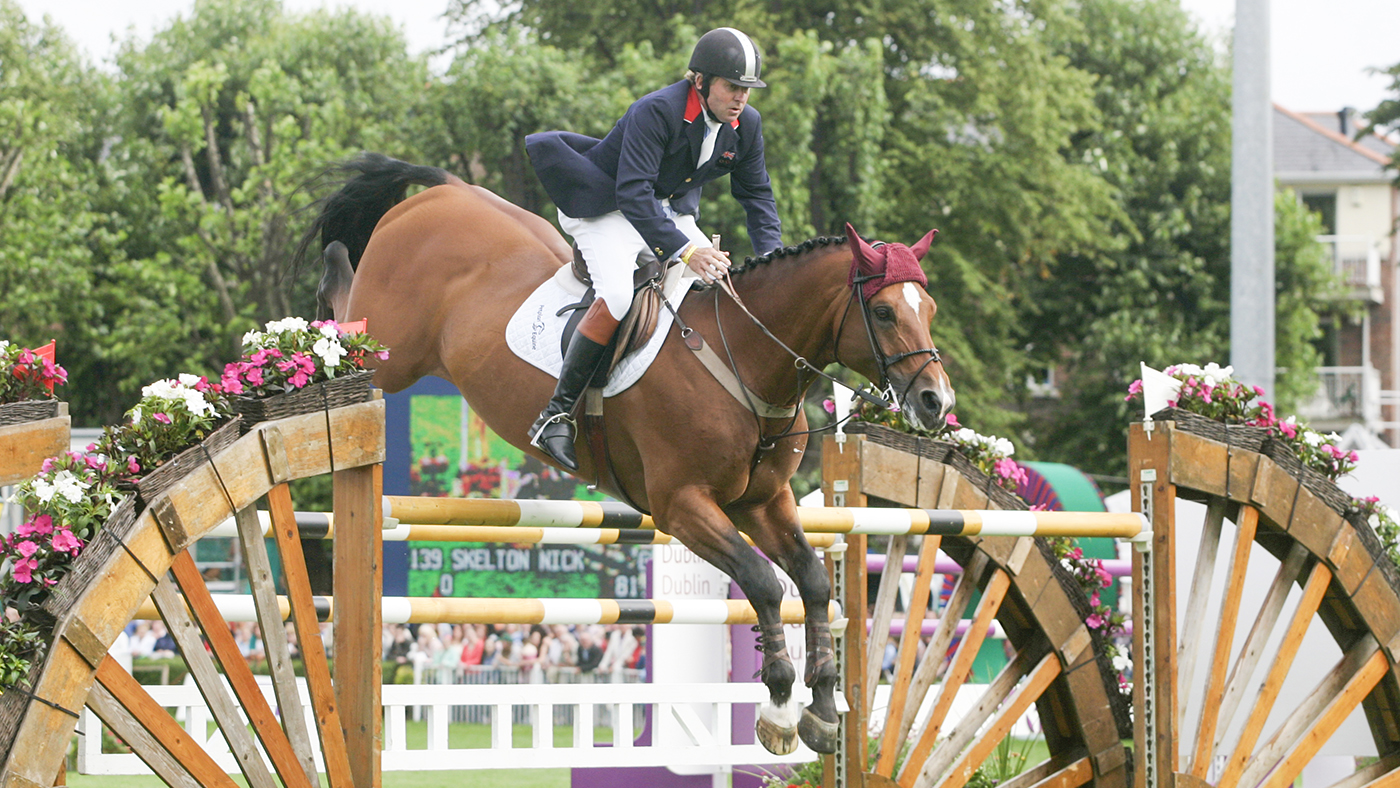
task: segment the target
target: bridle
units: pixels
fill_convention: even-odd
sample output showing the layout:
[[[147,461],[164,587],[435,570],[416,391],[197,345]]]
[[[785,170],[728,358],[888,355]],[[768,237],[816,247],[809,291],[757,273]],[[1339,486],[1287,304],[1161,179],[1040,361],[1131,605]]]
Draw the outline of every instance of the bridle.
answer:
[[[890,356],[885,354],[874,331],[870,307],[862,286],[865,282],[883,278],[883,273],[853,277],[851,291],[837,331],[834,344],[836,362],[846,366],[839,358],[840,346],[845,324],[850,313],[852,301],[859,301],[861,313],[871,350],[879,369],[878,389],[884,399],[883,406],[888,409],[892,404],[902,401],[927,366],[932,363],[941,363],[941,354],[935,346],[907,351]],[[896,394],[889,380],[889,370],[902,360],[922,354],[929,354],[928,358],[910,378],[904,389]]]
[[[884,277],[883,273],[856,277],[851,285],[851,291],[834,342],[834,355],[837,363],[846,366],[839,358],[840,341],[852,302],[858,299],[872,354],[878,363],[880,379],[876,393],[862,387],[853,392],[869,404],[888,410],[895,409],[928,365],[942,360],[937,347],[931,347],[907,351],[890,356],[885,354],[874,331],[868,300],[864,296],[863,282]],[[737,292],[727,273],[717,283],[717,288],[725,292],[762,332],[792,357],[799,373],[797,385],[797,401],[800,405],[804,390],[803,372],[837,383],[842,382],[818,368],[779,339],[750,311]],[[910,378],[903,391],[896,393],[889,379],[889,369],[904,359],[927,353],[928,358]],[[780,439],[832,430],[838,423],[811,430],[791,431],[798,417],[799,410],[781,433],[762,438],[762,418],[759,419],[760,449],[772,449]],[[715,301],[716,323],[732,372],[738,378],[738,368],[723,330],[718,296]],[[748,406],[757,418],[758,412],[751,400]],[[683,333],[691,330],[681,322]],[[672,309],[674,318],[679,322],[679,314]],[[749,397],[746,385],[743,392]]]

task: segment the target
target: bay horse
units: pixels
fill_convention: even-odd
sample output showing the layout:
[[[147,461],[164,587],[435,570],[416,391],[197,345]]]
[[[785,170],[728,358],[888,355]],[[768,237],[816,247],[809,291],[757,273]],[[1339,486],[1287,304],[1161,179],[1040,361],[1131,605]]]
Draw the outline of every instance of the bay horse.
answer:
[[[736,581],[757,612],[762,680],[771,693],[755,724],[760,743],[779,755],[795,750],[798,736],[815,752],[835,752],[838,716],[833,694],[837,679],[828,619],[830,579],[802,533],[790,480],[807,445],[801,397],[819,371],[836,360],[893,392],[911,423],[940,426],[955,397],[928,330],[937,306],[924,288],[908,280],[875,290],[885,274],[882,257],[862,241],[827,237],[734,266],[731,285],[751,310],[752,318],[717,287],[690,294],[678,317],[727,359],[747,388],[769,403],[797,406],[795,419],[760,418],[721,386],[681,340],[681,326],[673,324],[657,358],[639,382],[605,402],[606,461],[594,456],[581,439],[578,477],[591,481],[609,461],[623,490],[609,490],[651,512],[657,526]],[[496,434],[545,463],[551,459],[528,444],[526,432],[554,388],[554,378],[517,357],[506,345],[505,324],[525,299],[571,257],[570,247],[548,221],[443,171],[368,153],[342,165],[355,175],[325,201],[302,243],[303,252],[319,233],[326,263],[318,298],[342,322],[367,318],[371,335],[392,350],[376,370],[374,383],[387,392],[400,391],[429,374],[450,380]],[[783,591],[772,569],[740,536],[741,530],[794,580],[804,603],[808,660],[804,678],[814,697],[805,710],[790,702],[795,671],[787,653],[779,611]],[[926,281],[906,246],[903,252],[920,280]],[[864,611],[847,611],[855,626],[863,625]],[[404,200],[409,184],[429,187]],[[775,339],[809,363],[796,362]],[[933,233],[915,247],[921,257]]]

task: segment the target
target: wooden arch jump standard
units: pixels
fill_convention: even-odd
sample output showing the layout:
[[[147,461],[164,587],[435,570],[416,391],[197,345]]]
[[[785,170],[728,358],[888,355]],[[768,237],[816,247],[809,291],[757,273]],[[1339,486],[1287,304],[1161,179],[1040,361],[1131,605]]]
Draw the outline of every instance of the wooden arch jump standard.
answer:
[[[1400,785],[1400,686],[1397,682],[1397,657],[1400,653],[1400,577],[1371,528],[1351,522],[1336,511],[1348,500],[1321,476],[1248,448],[1196,434],[1189,421],[1133,425],[1130,435],[1130,476],[1135,506],[1152,520],[1155,543],[1147,585],[1135,597],[1135,621],[1153,607],[1153,625],[1136,631],[1135,663],[1152,660],[1155,679],[1135,686],[1135,740],[1140,743],[1138,786],[1185,788],[1213,785],[1223,788],[1289,787],[1359,704],[1380,757],[1330,788],[1378,788]],[[1308,627],[1319,619],[1343,656],[1297,706],[1281,709],[1278,702]],[[1179,596],[1176,585],[1176,498],[1207,504],[1192,586]],[[1209,602],[1224,520],[1237,524],[1217,619]],[[1280,561],[1274,577],[1250,575],[1249,555],[1259,547]],[[1252,622],[1240,605],[1246,587],[1269,589]],[[1288,618],[1283,616],[1294,584],[1303,589]],[[1256,673],[1268,656],[1266,672]]]
[[[71,605],[57,619],[54,642],[28,693],[6,692],[0,716],[0,755],[0,788],[47,788],[61,768],[81,709],[86,702],[169,786],[234,788],[236,784],[106,652],[148,596],[155,600],[251,787],[279,788],[272,771],[286,788],[320,786],[310,736],[317,735],[331,788],[373,788],[379,784],[379,686],[382,462],[385,454],[384,402],[375,401],[262,424],[149,503],[128,531],[106,540],[114,547],[85,573]],[[283,626],[263,533],[254,506],[265,495],[273,522],[314,713],[314,735],[300,713],[275,716],[217,610],[187,548],[229,516],[236,516],[263,631],[278,631]],[[298,535],[288,481],[334,473],[336,596],[333,633],[339,651],[332,683]],[[285,640],[266,639],[279,707],[303,709]],[[273,765],[269,771],[252,738],[257,736]],[[222,665],[228,685],[220,676],[214,659]]]
[[[849,711],[843,718],[843,750],[827,758],[827,788],[963,787],[1032,704],[1036,705],[1051,757],[1001,786],[1007,788],[1097,786],[1127,788],[1132,770],[1109,695],[1106,660],[1099,659],[1084,619],[1088,608],[1082,592],[1058,568],[1051,552],[1033,536],[926,536],[922,537],[915,582],[900,643],[890,703],[884,712],[873,771],[864,769],[869,754],[866,737],[883,644],[891,627],[899,572],[882,573],[869,639],[862,626],[849,626],[840,653]],[[839,442],[829,437],[823,447],[823,485],[828,506],[890,505],[934,509],[1025,509],[1025,504],[940,445],[876,427]],[[954,696],[969,681],[974,659],[994,618],[999,622],[1016,654],[957,724],[946,728]],[[963,570],[922,660],[916,660],[918,636],[928,603],[935,555],[941,547]],[[852,534],[834,569],[835,584],[846,611],[867,610],[866,536]],[[942,675],[930,716],[915,730],[915,715],[938,677],[957,625],[964,618],[972,621]],[[891,536],[885,567],[901,567],[909,537]],[[901,745],[913,730],[913,743],[896,770]]]

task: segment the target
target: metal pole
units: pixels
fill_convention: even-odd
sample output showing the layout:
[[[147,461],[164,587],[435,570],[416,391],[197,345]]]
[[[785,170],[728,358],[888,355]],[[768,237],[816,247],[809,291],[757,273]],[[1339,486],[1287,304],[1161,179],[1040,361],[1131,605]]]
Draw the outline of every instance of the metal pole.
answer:
[[[1247,385],[1261,386],[1271,398],[1274,393],[1275,355],[1275,277],[1273,211],[1274,184],[1272,154],[1269,39],[1269,0],[1237,0],[1233,60],[1233,89],[1230,359],[1236,378]]]

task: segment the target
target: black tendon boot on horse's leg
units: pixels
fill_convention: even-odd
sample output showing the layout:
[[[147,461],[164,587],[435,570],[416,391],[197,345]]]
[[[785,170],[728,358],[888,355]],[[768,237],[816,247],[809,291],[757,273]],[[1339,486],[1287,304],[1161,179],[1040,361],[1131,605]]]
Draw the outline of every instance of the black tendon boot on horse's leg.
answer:
[[[577,471],[578,465],[574,449],[576,429],[572,413],[579,398],[603,360],[608,346],[619,324],[610,314],[603,298],[595,300],[577,327],[563,360],[563,365],[553,397],[529,431],[530,443],[548,454],[569,471]]]
[[[812,703],[804,710],[798,728],[801,739],[813,751],[827,754],[836,752],[839,735],[839,720],[834,698],[838,675],[835,668],[832,633],[824,619],[819,626],[809,618],[805,625],[807,654],[804,682],[812,691],[813,697]]]
[[[803,711],[798,731],[802,741],[816,753],[834,753],[839,742],[839,718],[834,695],[839,677],[835,665],[833,643],[828,616],[831,586],[826,570],[804,539],[799,539],[793,549],[783,555],[779,563],[798,586],[805,607],[806,661],[804,684],[812,690],[812,703]]]

